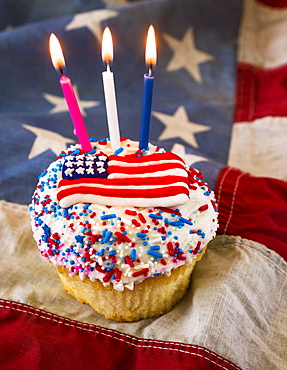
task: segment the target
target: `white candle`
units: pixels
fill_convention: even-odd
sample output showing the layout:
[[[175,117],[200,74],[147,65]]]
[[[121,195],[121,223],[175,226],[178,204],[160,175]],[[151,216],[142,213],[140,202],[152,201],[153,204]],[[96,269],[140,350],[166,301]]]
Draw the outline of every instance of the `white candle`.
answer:
[[[103,33],[102,52],[102,60],[106,63],[107,67],[106,71],[102,72],[106,109],[110,140],[112,149],[116,150],[121,146],[119,128],[117,108],[114,79],[114,76],[110,69],[110,66],[113,59],[113,48],[111,32],[107,26]]]

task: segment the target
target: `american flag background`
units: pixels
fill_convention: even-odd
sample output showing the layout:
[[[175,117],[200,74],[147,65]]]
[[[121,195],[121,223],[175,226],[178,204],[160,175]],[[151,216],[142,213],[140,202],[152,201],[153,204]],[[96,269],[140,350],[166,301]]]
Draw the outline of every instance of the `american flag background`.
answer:
[[[287,363],[287,149],[287,0],[172,0],[136,1],[120,0],[38,1],[0,0],[0,123],[1,127],[0,216],[0,272],[0,369],[74,369],[79,368],[122,369],[287,369]],[[77,142],[72,123],[48,50],[49,35],[54,32],[60,39],[66,59],[66,73],[72,80],[90,138],[103,139],[109,137],[102,82],[101,40],[103,30],[107,25],[112,31],[114,43],[114,61],[112,67],[114,74],[121,136],[139,140],[143,75],[146,71],[144,52],[147,28],[151,23],[156,29],[158,57],[154,86],[150,135],[150,142],[182,156],[187,163],[203,172],[204,178],[215,191],[219,206],[220,234],[211,242],[203,259],[196,266],[187,295],[172,311],[160,317],[127,324],[107,320],[87,306],[76,301],[63,291],[56,273],[42,258],[33,239],[29,220],[28,207],[40,174],[69,145]]]

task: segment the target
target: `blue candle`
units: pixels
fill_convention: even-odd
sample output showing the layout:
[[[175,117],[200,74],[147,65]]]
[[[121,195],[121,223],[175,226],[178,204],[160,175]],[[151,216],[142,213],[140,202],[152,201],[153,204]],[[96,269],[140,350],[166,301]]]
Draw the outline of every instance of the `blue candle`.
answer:
[[[144,149],[148,148],[149,137],[150,125],[151,114],[152,100],[153,88],[154,80],[154,76],[150,76],[149,74],[144,74],[143,90],[142,107],[141,115],[140,130],[140,136],[139,147],[140,149]]]
[[[147,149],[148,147],[150,126],[151,112],[152,103],[153,87],[154,82],[153,69],[156,63],[156,53],[155,32],[152,24],[149,28],[148,33],[146,47],[146,57],[145,55],[146,63],[149,68],[149,73],[145,74],[144,75],[143,91],[142,104],[141,119],[140,124],[140,128],[139,149]]]

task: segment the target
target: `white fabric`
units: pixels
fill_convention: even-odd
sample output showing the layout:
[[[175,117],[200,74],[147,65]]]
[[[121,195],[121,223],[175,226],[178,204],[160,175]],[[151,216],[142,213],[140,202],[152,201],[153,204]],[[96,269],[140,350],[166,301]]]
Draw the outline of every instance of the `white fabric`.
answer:
[[[42,258],[32,237],[27,207],[0,201],[0,248],[1,252],[0,269],[1,273],[0,298],[22,302],[72,319],[113,329],[139,337],[181,342],[203,346],[234,362],[243,369],[260,369],[285,370],[287,362],[287,264],[280,256],[258,243],[231,236],[218,236],[209,245],[206,253],[202,260],[198,262],[192,276],[191,287],[182,301],[167,314],[155,319],[148,319],[133,323],[117,323],[106,319],[86,305],[78,302],[63,290],[54,267]]]
[[[283,117],[272,117],[268,116],[251,122],[245,122],[237,123],[233,125],[231,142],[228,161],[229,165],[250,173],[255,176],[271,177],[283,180],[287,180],[287,118]]]
[[[286,52],[287,46],[287,39],[286,35],[287,23],[287,9],[283,9],[270,7],[253,0],[245,0],[243,8],[244,9],[239,40],[238,61],[256,66],[262,68],[272,68],[277,67],[287,62],[287,56]]]

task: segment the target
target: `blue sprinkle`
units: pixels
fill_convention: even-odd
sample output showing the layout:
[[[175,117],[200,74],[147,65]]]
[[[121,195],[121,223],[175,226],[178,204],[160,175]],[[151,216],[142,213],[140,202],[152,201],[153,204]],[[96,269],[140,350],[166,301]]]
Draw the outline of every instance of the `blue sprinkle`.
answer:
[[[113,233],[110,231],[108,231],[101,242],[101,244],[107,243],[111,237]]]
[[[73,265],[76,263],[74,261],[70,261],[70,264]]]
[[[88,209],[91,204],[92,203],[90,203],[86,204],[83,205],[83,209],[85,209],[86,211],[87,207]]]
[[[121,147],[119,148],[116,150],[115,150],[114,154],[117,155],[121,153],[124,149]]]
[[[94,138],[90,138],[90,142],[97,142],[98,140]]]
[[[80,150],[78,149],[76,150],[69,155],[71,156],[75,155],[80,154]]]
[[[46,235],[49,236],[51,235],[51,231],[49,226],[45,224],[42,226],[42,227]]]
[[[142,237],[146,237],[146,233],[136,233],[136,236],[142,238]]]
[[[163,219],[162,215],[149,214],[149,217],[155,219]]]
[[[131,259],[134,263],[136,260],[136,249],[132,249],[131,252]]]
[[[184,217],[179,217],[179,220],[187,224],[192,225],[193,225],[193,222],[188,220],[189,219],[182,218]]]
[[[111,255],[115,255],[116,253],[116,251],[110,251],[109,255],[110,254]]]
[[[84,236],[77,235],[75,236],[76,242],[83,244]]]
[[[176,221],[168,223],[172,226],[176,226],[181,227],[179,226],[184,226],[184,223],[179,221]]]
[[[92,150],[83,154],[86,156],[87,155],[96,153],[96,150]]]
[[[151,250],[148,250],[147,253],[148,254],[156,258],[161,258],[164,256],[162,254]]]
[[[150,249],[153,250],[160,250],[160,246],[150,246]]]
[[[106,214],[108,215],[103,215],[99,217],[101,218],[99,219],[104,220],[112,218],[116,218],[117,217],[116,214]]]

